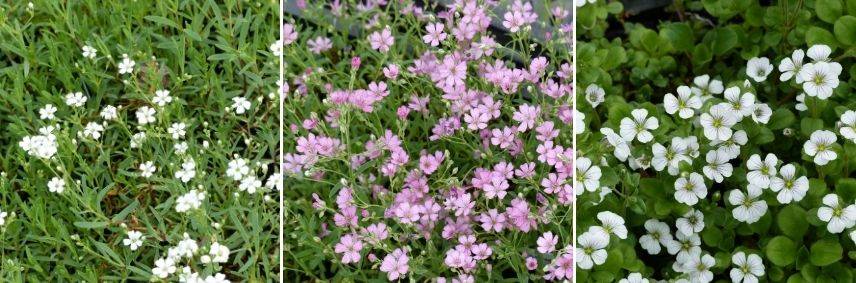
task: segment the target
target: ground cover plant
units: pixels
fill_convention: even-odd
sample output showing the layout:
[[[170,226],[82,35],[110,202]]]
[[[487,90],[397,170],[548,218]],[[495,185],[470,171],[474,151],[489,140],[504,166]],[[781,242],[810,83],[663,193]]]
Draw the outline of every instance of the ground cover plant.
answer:
[[[330,280],[336,282],[414,281],[460,282],[572,280],[573,265],[572,234],[572,118],[571,3],[545,1],[546,7],[523,1],[448,1],[449,5],[418,6],[412,1],[333,1],[328,4],[297,0],[296,6],[303,16],[286,16],[281,53],[285,61],[285,133],[284,274],[285,281]],[[550,34],[535,32],[536,27]],[[499,15],[495,8],[506,9]]]
[[[578,119],[576,182],[582,194],[577,197],[577,282],[648,282],[659,280],[674,282],[854,282],[856,230],[856,181],[851,174],[856,165],[854,82],[856,78],[856,2],[835,0],[799,1],[676,1],[668,7],[638,15],[625,14],[621,1],[578,1]]]
[[[4,282],[44,281],[49,282],[269,282],[278,277],[278,189],[282,183],[276,171],[278,160],[278,57],[270,47],[278,38],[278,3],[273,1],[5,1],[0,4],[0,175],[0,276]]]

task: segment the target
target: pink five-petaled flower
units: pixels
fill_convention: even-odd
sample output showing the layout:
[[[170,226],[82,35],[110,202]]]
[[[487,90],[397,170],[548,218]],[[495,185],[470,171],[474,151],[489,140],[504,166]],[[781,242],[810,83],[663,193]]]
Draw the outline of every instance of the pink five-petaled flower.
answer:
[[[503,129],[493,129],[491,132],[492,136],[490,140],[492,144],[498,146],[502,149],[510,148],[514,142],[515,135],[513,129],[508,127],[504,127]]]
[[[537,268],[538,264],[536,259],[530,256],[526,258],[525,264],[527,268],[527,270],[534,270]]]
[[[423,40],[426,44],[430,44],[432,46],[438,46],[440,42],[446,39],[447,35],[444,31],[444,25],[441,23],[434,23],[426,25],[427,34],[423,36]]]
[[[560,191],[565,182],[565,178],[560,178],[557,174],[553,173],[549,173],[547,177],[546,177],[541,180],[541,184],[544,188],[546,193],[551,194],[555,193]]]
[[[518,132],[524,132],[529,129],[535,127],[535,122],[541,111],[540,106],[533,106],[526,104],[522,104],[524,105],[520,105],[519,109],[513,113],[513,119],[521,124],[517,128]]]
[[[323,52],[332,48],[332,42],[329,38],[320,36],[308,41],[307,44],[309,47],[309,49],[312,53],[319,54]]]
[[[559,257],[555,260],[555,264],[548,267],[548,276],[555,280],[561,280],[565,278],[571,279],[573,272],[574,267],[573,258],[573,254],[567,253]]]
[[[381,31],[377,31],[370,34],[368,38],[371,48],[383,52],[387,52],[394,43],[394,39],[388,26]]]
[[[478,221],[482,223],[481,226],[485,231],[490,231],[501,232],[505,226],[506,218],[504,213],[500,213],[495,209],[491,209],[487,212],[479,215]]]
[[[425,175],[429,175],[436,171],[445,158],[444,152],[437,151],[432,155],[424,155],[420,157],[419,163],[419,167]]]
[[[484,185],[485,197],[488,199],[498,198],[501,200],[507,195],[506,190],[508,189],[509,185],[506,179],[498,173],[494,172],[491,177],[490,182]]]
[[[353,234],[347,234],[340,239],[340,242],[335,245],[334,249],[336,253],[342,254],[342,260],[341,258],[343,264],[354,263],[358,262],[360,259],[360,252],[363,247],[363,243],[358,237]]]
[[[385,256],[379,270],[386,272],[389,280],[395,280],[403,277],[408,272],[409,266],[408,267],[409,258],[404,250],[397,248],[392,253]]]
[[[551,232],[548,231],[538,238],[537,241],[538,248],[537,249],[540,253],[544,254],[552,252],[555,250],[555,246],[558,242],[558,238]]]

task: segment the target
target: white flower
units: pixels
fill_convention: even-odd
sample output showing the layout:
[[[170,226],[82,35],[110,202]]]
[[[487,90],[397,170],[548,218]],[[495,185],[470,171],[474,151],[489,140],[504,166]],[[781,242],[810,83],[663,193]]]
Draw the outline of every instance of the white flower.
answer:
[[[771,178],[777,174],[776,166],[778,162],[777,156],[771,153],[767,155],[763,161],[761,160],[760,155],[754,154],[747,160],[747,169],[750,170],[747,174],[747,181],[752,184],[761,188],[769,188]]]
[[[574,134],[580,134],[584,132],[585,132],[585,114],[581,112],[576,109],[573,109],[573,128]]]
[[[64,191],[65,187],[66,184],[64,179],[60,177],[53,177],[48,183],[47,185],[50,192],[57,193],[61,193]]]
[[[833,132],[826,130],[817,130],[811,134],[810,138],[811,139],[804,144],[804,152],[808,155],[814,157],[814,162],[818,165],[825,165],[830,161],[837,159],[837,153],[831,149],[837,140],[836,136]]]
[[[772,71],[774,67],[770,62],[768,58],[764,57],[754,57],[749,60],[747,64],[746,70],[746,74],[757,82],[761,82],[765,81],[767,77]]]
[[[192,159],[188,159],[182,164],[182,168],[175,172],[175,178],[179,178],[182,182],[186,183],[196,175],[196,164]]]
[[[835,194],[828,194],[823,197],[822,201],[825,206],[818,208],[817,214],[819,219],[827,223],[827,228],[830,233],[840,233],[844,230],[856,225],[856,204],[852,204],[845,206],[840,203],[840,198]]]
[[[186,124],[184,123],[178,122],[180,123],[173,123],[167,130],[167,132],[171,135],[173,139],[177,139],[182,138],[185,136],[186,132]]]
[[[658,254],[661,250],[661,245],[665,246],[673,241],[669,226],[665,223],[659,221],[655,219],[649,219],[644,224],[647,234],[643,235],[639,240],[641,247],[646,250],[649,254],[654,255]]]
[[[677,261],[684,261],[689,258],[696,257],[700,255],[702,251],[700,247],[701,243],[701,240],[698,234],[684,234],[677,230],[675,237],[676,239],[668,243],[664,244],[669,254],[676,255]]]
[[[699,89],[702,102],[703,102],[712,97],[713,94],[721,94],[724,90],[723,83],[719,80],[715,79],[711,80],[709,75],[703,75],[693,78],[693,84]]]
[[[796,167],[792,164],[789,164],[782,166],[779,172],[781,177],[774,176],[771,180],[770,189],[774,192],[778,192],[777,199],[780,203],[786,204],[792,201],[799,201],[803,199],[808,190],[809,183],[807,177],[805,176],[796,177]]]
[[[635,273],[630,273],[626,278],[619,280],[619,283],[649,283],[649,281],[647,278],[643,278],[641,274],[637,272],[633,272]]]
[[[733,166],[729,162],[729,157],[727,153],[716,150],[712,150],[707,153],[705,158],[708,164],[702,168],[704,174],[707,178],[712,180],[717,183],[721,183],[726,177],[731,177],[733,170]]]
[[[805,54],[804,50],[798,49],[792,53],[791,57],[787,57],[782,60],[779,65],[777,69],[781,72],[780,79],[782,81],[786,81],[795,78],[797,85],[802,83],[801,77],[797,75],[802,67]]]
[[[145,177],[143,178],[148,178],[152,176],[156,170],[156,168],[153,162],[151,161],[147,161],[142,163],[141,163],[139,167],[140,172],[140,176]]]
[[[672,175],[677,175],[680,162],[683,161],[692,164],[692,159],[686,154],[687,150],[687,145],[684,139],[677,137],[673,137],[670,146],[667,148],[656,142],[652,147],[653,156],[651,163],[655,170],[662,171],[668,164],[668,172]]]
[[[30,155],[41,158],[48,159],[54,156],[57,152],[57,148],[56,137],[52,134],[48,132],[47,134],[31,136],[26,136],[19,142],[19,146]]]
[[[773,113],[771,108],[765,103],[756,103],[753,108],[753,111],[751,115],[752,119],[757,123],[763,124],[767,124]]]
[[[734,132],[731,138],[726,140],[721,141],[717,140],[712,140],[710,145],[714,146],[718,145],[717,151],[724,154],[729,160],[739,157],[740,153],[740,147],[744,145],[748,142],[748,137],[745,131],[739,130]]]
[[[613,155],[618,159],[623,162],[627,160],[631,153],[629,143],[623,139],[620,135],[616,134],[612,129],[605,127],[600,129],[600,131],[604,136],[606,140],[609,144],[613,146]]]
[[[689,259],[684,263],[683,269],[688,271],[688,274],[690,278],[690,282],[696,282],[705,283],[713,281],[713,273],[709,269],[715,265],[715,259],[708,254],[706,254],[702,256],[700,255]]]
[[[704,218],[704,214],[700,210],[692,209],[676,220],[676,227],[678,231],[684,234],[688,235],[701,232],[705,228]]]
[[[726,89],[724,93],[724,97],[728,105],[730,105],[733,110],[741,114],[737,116],[737,122],[741,121],[743,117],[751,116],[753,112],[756,99],[754,94],[750,93],[741,93],[741,89],[737,86]]]
[[[805,93],[800,93],[802,94],[797,95],[795,99],[796,99],[797,103],[795,105],[795,109],[799,111],[805,111],[808,109],[806,104],[805,103]]]
[[[262,181],[258,180],[256,176],[252,175],[249,175],[242,179],[240,184],[239,186],[239,190],[244,191],[245,191],[251,194],[255,193],[258,189],[262,187]]]
[[[730,138],[733,133],[731,127],[738,122],[738,117],[740,114],[734,112],[728,104],[717,104],[710,108],[709,113],[703,113],[700,118],[700,124],[704,127],[704,136],[710,140],[726,140]]]
[[[179,242],[177,246],[168,250],[169,257],[178,260],[182,258],[192,258],[195,254],[198,249],[198,245],[197,242],[189,237],[190,234],[184,233],[184,239]]]
[[[601,103],[605,101],[605,90],[596,84],[592,84],[587,87],[585,91],[585,95],[586,101],[590,103],[594,109]]]
[[[600,230],[589,230],[578,237],[575,249],[575,258],[577,266],[583,269],[590,269],[595,265],[602,265],[606,260],[608,255],[605,249],[609,242],[609,236]]]
[[[132,250],[136,250],[142,245],[145,238],[141,232],[132,230],[127,232],[127,238],[123,240],[123,244],[126,246],[130,246],[128,247]]]
[[[136,63],[132,60],[130,58],[129,59],[127,54],[123,54],[122,56],[123,58],[121,62],[120,62],[118,66],[119,70],[119,74],[129,74],[134,71],[133,70]]]
[[[597,166],[592,164],[591,160],[585,157],[578,157],[575,163],[576,170],[575,181],[575,188],[585,188],[586,191],[592,192],[600,187],[601,169]]]
[[[750,224],[758,221],[766,213],[767,209],[766,201],[760,199],[762,192],[762,188],[749,184],[747,187],[747,193],[745,194],[739,190],[732,190],[728,198],[729,203],[737,206],[732,211],[732,215],[736,220]]]
[[[6,221],[6,217],[8,216],[8,213],[4,211],[3,212],[1,208],[0,211],[0,226],[1,226],[5,225]]]
[[[225,263],[228,261],[228,257],[230,253],[230,249],[226,246],[215,242],[211,244],[209,250],[209,254],[205,255],[200,258],[203,263]]]
[[[155,122],[155,110],[152,108],[147,106],[143,106],[136,111],[136,116],[139,124],[142,125]]]
[[[735,253],[732,257],[732,262],[736,267],[731,269],[730,276],[733,282],[738,283],[742,282],[747,283],[754,283],[758,282],[758,277],[765,275],[765,269],[761,257],[756,254],[751,254],[747,256],[743,251]]]
[[[802,85],[803,86],[803,90],[808,96],[812,96],[821,99],[826,99],[832,96],[833,90],[840,84],[838,77],[842,70],[841,65],[837,63],[819,62],[814,63],[809,63],[803,66],[799,73],[800,78],[804,81]]]
[[[597,219],[601,221],[601,226],[595,226],[595,228],[602,229],[605,233],[610,234],[615,234],[618,238],[622,239],[626,239],[628,231],[625,225],[625,221],[622,217],[615,213],[608,211],[602,211],[597,214]]]
[[[183,141],[182,142],[174,144],[174,149],[177,155],[184,155],[188,149],[189,147],[188,143]]]
[[[675,187],[675,191],[674,196],[677,201],[691,206],[697,204],[699,199],[704,199],[707,195],[707,189],[704,183],[703,177],[697,173],[693,172],[689,174],[689,178],[681,177],[676,180],[674,185]]]
[[[270,176],[266,182],[265,185],[268,189],[273,190],[280,191],[282,188],[284,184],[284,179],[282,173],[278,172],[276,172]]]
[[[192,190],[187,193],[179,197],[176,201],[176,211],[180,213],[186,212],[192,209],[197,209],[201,207],[202,201],[205,197],[205,193],[197,190]]]
[[[170,95],[170,91],[166,90],[157,90],[154,97],[152,101],[159,106],[162,107],[172,102],[172,98]]]
[[[226,275],[221,273],[217,273],[213,275],[209,275],[209,276],[205,278],[203,283],[229,283],[230,281],[226,279]]]
[[[104,131],[104,127],[100,124],[95,122],[89,122],[85,127],[83,131],[83,136],[85,137],[89,137],[96,140],[100,138],[101,136],[101,132]]]
[[[68,93],[65,97],[65,102],[68,106],[75,107],[80,107],[84,105],[88,99],[87,95],[86,97],[82,92],[76,92],[72,93]]]
[[[82,53],[83,57],[91,59],[94,59],[97,55],[97,50],[94,48],[88,45],[86,45],[82,47]]]
[[[108,105],[104,107],[100,113],[100,115],[103,119],[108,120],[116,120],[118,117],[118,111],[116,107],[111,105]]]
[[[807,55],[815,62],[825,62],[830,60],[828,58],[832,51],[830,47],[826,45],[821,44],[817,45],[812,45],[808,50]]]
[[[284,41],[280,39],[276,41],[269,46],[269,48],[271,52],[274,56],[278,57],[283,55]]]
[[[234,97],[233,99],[232,97],[233,103],[232,107],[233,107],[236,114],[244,114],[251,106],[251,102],[245,98],[243,97]]]
[[[132,135],[129,146],[131,147],[129,148],[139,148],[140,145],[145,141],[146,137],[146,136],[145,132],[140,132],[133,135]]]
[[[57,109],[54,105],[50,104],[46,104],[43,108],[39,109],[40,119],[47,120],[52,120],[56,117],[54,115],[57,110]]]
[[[236,181],[243,179],[244,176],[249,174],[250,170],[247,159],[241,158],[237,158],[232,160],[227,164],[227,168],[226,175]]]
[[[152,274],[157,277],[162,279],[166,278],[171,274],[176,272],[175,261],[170,258],[162,258],[155,261],[155,266],[152,270]]]
[[[619,131],[621,135],[626,141],[631,142],[636,139],[643,143],[647,143],[653,139],[653,136],[649,130],[654,130],[658,128],[659,124],[656,117],[647,117],[648,113],[647,109],[636,109],[631,112],[632,118],[628,117],[623,118],[620,123],[620,129]]]
[[[667,113],[671,115],[678,113],[678,116],[684,119],[689,119],[695,114],[695,110],[701,109],[702,103],[701,99],[693,94],[690,88],[686,86],[679,86],[677,89],[678,96],[676,98],[671,92],[665,95],[663,104]]]
[[[856,111],[850,110],[846,110],[842,115],[840,119],[840,124],[841,126],[839,132],[844,138],[852,142],[856,143]]]

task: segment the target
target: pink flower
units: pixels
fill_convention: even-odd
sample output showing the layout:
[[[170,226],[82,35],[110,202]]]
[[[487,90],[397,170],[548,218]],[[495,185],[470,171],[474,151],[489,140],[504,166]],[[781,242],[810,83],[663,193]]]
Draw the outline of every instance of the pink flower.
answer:
[[[551,140],[555,138],[559,135],[559,131],[554,128],[554,123],[551,121],[545,121],[535,129],[536,133],[537,133],[536,138],[538,140],[544,142]]]
[[[361,58],[358,56],[354,56],[351,60],[351,67],[353,70],[357,70],[360,68],[361,62]]]
[[[392,36],[390,29],[387,27],[381,31],[377,31],[369,35],[368,39],[372,49],[374,49],[383,52],[387,52],[394,42],[394,38]]]
[[[426,44],[430,44],[432,46],[438,46],[441,41],[445,40],[447,35],[444,31],[444,25],[441,23],[435,23],[426,25],[427,34],[423,36],[423,40]]]
[[[470,249],[472,253],[474,258],[477,260],[482,260],[486,259],[492,254],[492,250],[488,245],[484,243],[480,243],[480,244],[473,245]]]
[[[573,275],[574,266],[573,261],[573,255],[570,253],[566,253],[559,257],[555,261],[555,265],[548,266],[548,276],[555,280],[570,279]]]
[[[538,16],[532,12],[532,5],[527,1],[524,5],[520,0],[516,0],[513,4],[510,10],[503,15],[504,19],[502,23],[504,27],[508,28],[512,32],[518,32],[522,28],[529,25],[529,24],[534,23]]]
[[[388,79],[392,80],[396,79],[399,74],[399,69],[398,65],[394,64],[390,64],[382,70],[384,74]]]
[[[560,191],[565,182],[564,178],[560,178],[557,174],[553,173],[549,173],[548,176],[542,179],[541,184],[545,189],[545,193],[552,194]]]
[[[284,24],[282,27],[282,37],[284,45],[288,45],[292,43],[297,39],[298,35],[298,33],[294,30],[294,26],[291,24]]]
[[[401,106],[397,109],[396,114],[399,118],[403,120],[406,119],[410,112],[410,108],[409,108],[406,106]]]
[[[502,130],[498,129],[493,129],[491,132],[492,135],[491,140],[491,144],[498,145],[501,149],[505,149],[511,146],[513,142],[515,137],[514,132],[511,128],[505,126]]]
[[[535,163],[531,162],[521,164],[518,169],[514,172],[517,177],[522,178],[528,178],[534,175],[534,173]]]
[[[406,202],[405,203],[401,203],[395,211],[396,215],[402,223],[413,223],[419,220],[421,214],[423,210],[422,206],[417,204],[418,205],[412,205]]]
[[[521,124],[517,127],[519,132],[524,132],[530,128],[534,128],[537,117],[539,116],[541,111],[540,106],[532,106],[527,104],[519,105],[518,111],[513,112],[513,119]]]
[[[529,270],[531,271],[536,269],[538,265],[537,260],[534,258],[530,256],[531,257],[527,257],[526,260],[525,264],[527,268],[527,270]]]
[[[360,259],[360,252],[363,247],[363,243],[355,235],[351,234],[347,234],[340,239],[340,242],[335,245],[334,250],[337,254],[342,254],[342,258],[341,260],[343,264],[354,263],[358,262]]]
[[[485,197],[488,199],[499,198],[501,201],[506,195],[506,190],[508,189],[509,185],[506,179],[498,176],[491,177],[491,182],[485,185],[483,189],[485,192]]]
[[[558,238],[552,234],[554,233],[548,231],[541,236],[537,240],[538,247],[537,249],[540,253],[544,254],[552,252],[555,250],[555,246],[558,242]]]
[[[366,232],[370,235],[366,235],[366,239],[371,243],[376,244],[380,241],[387,239],[389,236],[389,232],[387,226],[383,223],[377,223],[373,224],[366,228]]]
[[[487,124],[490,120],[491,117],[489,113],[484,110],[481,110],[481,108],[476,108],[464,115],[464,120],[467,124],[467,128],[470,130],[479,130],[487,128]]]
[[[479,218],[479,222],[482,222],[481,226],[485,231],[490,232],[490,231],[501,232],[505,225],[506,219],[504,214],[499,212],[495,209],[491,209],[486,213],[480,214]]]
[[[429,175],[436,171],[440,164],[444,161],[445,157],[444,153],[440,151],[436,151],[433,155],[424,155],[420,157],[419,166],[421,170],[422,170],[424,174]]]
[[[403,249],[397,248],[392,253],[385,256],[379,270],[386,272],[389,280],[395,280],[403,277],[408,271],[409,267],[408,265],[409,259],[407,255]]]
[[[308,41],[307,44],[309,47],[309,49],[312,53],[319,54],[323,52],[332,48],[332,42],[329,38],[320,36]]]

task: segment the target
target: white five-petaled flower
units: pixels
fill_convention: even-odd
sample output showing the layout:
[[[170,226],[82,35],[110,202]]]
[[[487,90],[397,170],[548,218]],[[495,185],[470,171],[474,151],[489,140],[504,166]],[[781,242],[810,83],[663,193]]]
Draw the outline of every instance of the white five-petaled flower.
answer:
[[[649,254],[654,255],[658,254],[661,250],[661,245],[665,246],[674,240],[671,234],[668,224],[659,221],[655,219],[649,219],[643,224],[647,232],[648,233],[639,238],[639,242],[642,248],[646,250]]]
[[[245,98],[243,97],[234,97],[233,99],[232,97],[233,103],[232,108],[233,108],[236,114],[244,114],[251,106],[251,102]]]
[[[132,230],[127,232],[127,238],[123,240],[123,244],[128,247],[132,250],[137,250],[141,245],[142,247],[143,242],[145,239],[145,237],[141,232]]]
[[[711,150],[706,154],[705,158],[708,164],[702,168],[704,174],[707,178],[712,180],[717,183],[721,183],[726,177],[731,177],[733,170],[733,166],[729,162],[729,157],[727,153],[721,151],[715,150]]]
[[[772,109],[765,103],[757,103],[753,105],[753,110],[751,116],[753,121],[757,123],[763,124],[767,124],[772,116]]]
[[[608,255],[605,249],[609,242],[609,236],[601,230],[595,229],[590,229],[590,230],[580,235],[577,240],[577,244],[575,248],[575,256],[576,264],[582,269],[590,269],[595,265],[602,265],[606,260]]]
[[[770,62],[768,58],[764,57],[755,57],[750,59],[747,63],[746,72],[747,75],[757,82],[761,82],[765,81],[767,77],[772,71],[774,67]]]
[[[153,162],[151,161],[148,161],[141,163],[139,167],[141,177],[148,178],[152,176],[156,170],[156,168]]]
[[[768,153],[763,161],[759,154],[752,154],[747,162],[747,168],[749,171],[746,176],[749,183],[764,189],[769,188],[771,179],[773,177],[777,174],[777,169],[778,159],[773,153]]]
[[[55,114],[58,109],[53,105],[51,104],[46,104],[44,107],[39,109],[39,111],[40,119],[47,120],[51,120],[55,118]]]
[[[832,96],[834,90],[840,83],[838,77],[843,69],[840,64],[833,62],[816,62],[814,63],[809,63],[803,66],[799,73],[800,78],[803,80],[803,90],[808,96],[812,96],[821,99],[826,99]]]
[[[826,130],[817,130],[811,134],[810,138],[811,139],[804,144],[804,152],[808,155],[814,157],[814,162],[818,165],[825,165],[830,161],[837,159],[837,153],[832,149],[838,137],[833,132]]]
[[[698,90],[700,98],[703,102],[713,97],[712,94],[720,94],[724,91],[724,87],[722,81],[715,79],[711,80],[710,76],[705,74],[705,75],[698,76],[693,79],[694,89]]]
[[[700,118],[700,123],[704,129],[704,133],[705,137],[712,141],[717,140],[723,141],[729,139],[733,133],[731,127],[738,122],[738,116],[741,115],[734,112],[730,105],[726,104],[717,104],[710,108],[709,113],[703,113]]]
[[[701,244],[701,239],[699,235],[694,233],[692,234],[685,234],[679,231],[676,231],[675,240],[669,242],[664,245],[666,247],[669,254],[676,255],[676,261],[681,262],[685,261],[690,258],[699,256],[702,251],[700,246]]]
[[[829,54],[830,56],[832,51],[829,46],[822,44],[813,45],[809,48],[807,52],[807,56],[813,60],[813,62],[824,62],[829,61]]]
[[[748,137],[745,131],[741,130],[737,130],[728,140],[712,140],[710,143],[711,146],[718,146],[717,151],[724,154],[730,160],[739,157],[740,153],[740,147],[744,145],[748,142]]]
[[[652,150],[653,156],[651,163],[655,170],[661,171],[668,166],[668,173],[671,175],[677,175],[679,170],[679,166],[682,161],[692,164],[692,160],[687,153],[689,147],[686,140],[679,137],[673,137],[670,145],[668,148],[658,143],[652,144]]]
[[[166,90],[157,90],[153,99],[152,98],[152,102],[156,104],[161,107],[162,107],[172,102],[172,98],[170,95],[170,91]]]
[[[663,104],[667,113],[671,115],[678,113],[678,116],[684,119],[689,119],[694,115],[696,110],[700,109],[702,105],[701,99],[693,93],[691,89],[687,86],[679,86],[677,89],[678,96],[677,97],[670,92],[665,95]]]
[[[188,159],[181,164],[181,169],[175,172],[174,176],[178,179],[185,183],[186,183],[196,176],[196,164],[194,160]]]
[[[787,81],[794,77],[796,84],[801,84],[802,80],[798,74],[803,64],[803,60],[805,56],[805,52],[801,49],[797,49],[792,53],[791,57],[787,57],[782,60],[779,65],[777,69],[781,72],[780,79],[782,81]]]
[[[642,143],[646,143],[652,140],[653,136],[650,130],[654,130],[659,127],[659,123],[656,117],[647,117],[649,112],[645,109],[636,109],[631,112],[632,117],[625,117],[620,122],[620,134],[626,141],[631,142],[635,139]]]
[[[176,140],[184,137],[186,133],[186,129],[187,125],[186,124],[182,122],[177,122],[179,123],[174,123],[167,129],[167,133],[169,133],[170,134],[172,138]]]
[[[158,278],[163,279],[167,278],[171,274],[176,272],[177,268],[176,268],[174,259],[169,257],[161,258],[155,261],[155,266],[152,270],[152,274]]]
[[[104,126],[100,124],[95,122],[89,122],[85,127],[82,134],[84,137],[88,137],[93,139],[96,140],[100,138],[101,134],[104,130]]]
[[[642,274],[637,272],[633,272],[635,273],[629,273],[627,277],[620,280],[619,279],[619,283],[650,283],[649,279],[642,277]]]
[[[846,110],[842,115],[840,119],[840,126],[839,133],[846,139],[852,142],[856,143],[856,111],[850,110]]]
[[[792,201],[799,201],[803,199],[808,190],[809,183],[806,176],[801,176],[797,178],[796,173],[796,167],[792,164],[788,164],[781,167],[779,171],[781,177],[775,176],[771,179],[770,188],[773,192],[778,192],[777,199],[780,203],[786,204]]]
[[[80,107],[84,105],[88,99],[87,95],[86,97],[82,92],[75,92],[71,93],[68,93],[65,97],[65,101],[68,106],[75,107]]]
[[[587,87],[585,91],[585,95],[586,101],[590,103],[594,109],[601,103],[605,101],[605,90],[601,87],[595,84],[592,84]]]
[[[732,257],[732,262],[736,267],[731,269],[730,276],[733,283],[754,283],[758,282],[758,277],[765,275],[765,269],[761,257],[756,254],[751,254],[747,255],[741,251],[736,253]]]
[[[755,109],[755,105],[756,99],[754,94],[750,93],[743,93],[739,87],[734,86],[729,88],[724,91],[724,97],[728,105],[731,106],[732,110],[738,112],[740,115],[737,116],[737,122],[741,121],[743,117],[747,117],[752,115]]]
[[[602,211],[597,214],[597,219],[601,221],[601,226],[593,226],[597,229],[602,229],[605,233],[610,234],[615,234],[618,238],[623,239],[627,238],[628,231],[625,225],[625,221],[622,217],[615,213],[608,211]]]
[[[57,193],[61,193],[64,191],[65,187],[66,184],[64,179],[60,177],[53,177],[48,183],[47,185],[50,192]]]
[[[713,273],[709,269],[715,265],[715,259],[711,256],[709,254],[705,254],[690,258],[684,263],[683,269],[686,270],[690,278],[690,282],[696,283],[694,282],[705,283],[713,281]]]
[[[134,67],[136,64],[136,62],[130,59],[127,54],[122,54],[123,60],[118,64],[119,74],[129,74],[133,72]]]
[[[688,178],[682,176],[675,181],[675,191],[674,196],[677,201],[691,206],[697,204],[699,199],[704,199],[707,195],[707,189],[702,176],[699,173],[691,172]]]
[[[594,191],[600,187],[601,170],[597,165],[592,165],[592,161],[588,158],[584,157],[578,157],[575,163],[576,171],[574,188],[575,187],[580,194],[583,188],[587,191]]]
[[[205,193],[201,191],[197,190],[192,190],[187,193],[183,195],[178,197],[175,208],[177,212],[181,213],[200,208],[205,197]]]
[[[139,124],[142,125],[146,125],[146,124],[155,122],[155,110],[152,108],[147,106],[143,106],[136,111],[136,116]]]
[[[118,119],[118,111],[117,107],[111,105],[107,105],[101,110],[100,115],[103,119],[108,120],[114,120]]]
[[[759,198],[763,192],[761,187],[750,184],[747,187],[747,193],[745,194],[739,190],[732,190],[728,198],[729,203],[736,206],[732,211],[733,216],[736,220],[750,224],[758,221],[767,211],[767,202]]]
[[[705,228],[704,218],[704,214],[700,210],[692,209],[676,220],[676,226],[677,230],[684,234],[688,235],[701,232]]]
[[[94,48],[88,45],[86,45],[82,47],[82,53],[83,57],[91,59],[94,59],[97,55],[97,50]]]
[[[827,223],[827,228],[830,233],[840,233],[845,230],[856,225],[856,204],[849,204],[851,205],[842,204],[838,195],[834,194],[826,194],[822,200],[824,206],[818,208],[817,215],[819,219]]]
[[[604,136],[605,140],[614,147],[613,155],[619,160],[623,162],[627,160],[631,153],[629,143],[611,129],[606,127],[600,129],[600,131]]]

